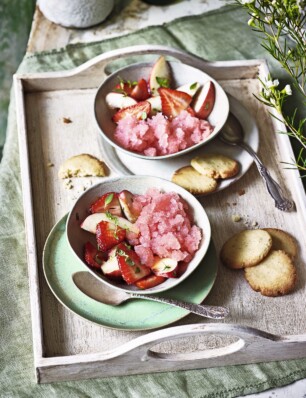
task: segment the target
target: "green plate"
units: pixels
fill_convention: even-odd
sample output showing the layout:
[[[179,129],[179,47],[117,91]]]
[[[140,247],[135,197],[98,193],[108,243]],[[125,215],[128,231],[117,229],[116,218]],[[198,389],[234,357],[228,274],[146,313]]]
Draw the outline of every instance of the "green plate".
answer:
[[[49,286],[56,298],[68,309],[85,319],[105,327],[124,330],[145,330],[163,327],[180,319],[189,314],[187,310],[156,302],[138,299],[130,300],[117,307],[103,304],[91,299],[79,290],[74,284],[72,276],[75,272],[86,270],[85,266],[78,262],[68,243],[65,232],[65,227],[67,218],[67,214],[53,228],[46,241],[43,254],[43,267],[45,276]],[[176,287],[161,294],[163,297],[174,298],[198,304],[202,302],[211,290],[217,275],[217,257],[213,243],[211,243],[206,255],[202,262],[189,277]]]

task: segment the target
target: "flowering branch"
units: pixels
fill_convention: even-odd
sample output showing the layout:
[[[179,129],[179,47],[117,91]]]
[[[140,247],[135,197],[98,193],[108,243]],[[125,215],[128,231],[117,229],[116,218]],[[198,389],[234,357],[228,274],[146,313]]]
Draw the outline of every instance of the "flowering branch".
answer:
[[[248,25],[252,27],[254,31],[260,33],[262,37],[262,45],[281,65],[291,77],[295,88],[302,96],[306,102],[306,33],[303,27],[306,21],[305,8],[306,2],[302,0],[235,0],[236,3],[246,9],[250,17]],[[270,77],[266,82],[261,81],[262,89],[258,99],[266,105],[275,108],[277,112],[281,115],[288,130],[284,133],[298,140],[301,147],[300,152],[296,160],[291,164],[292,168],[297,168],[301,171],[306,171],[306,140],[305,136],[306,118],[298,121],[296,116],[297,109],[291,117],[284,115],[283,109],[283,105],[287,97],[293,94],[290,85],[286,85],[283,89],[278,89],[279,83],[277,79],[273,81]]]

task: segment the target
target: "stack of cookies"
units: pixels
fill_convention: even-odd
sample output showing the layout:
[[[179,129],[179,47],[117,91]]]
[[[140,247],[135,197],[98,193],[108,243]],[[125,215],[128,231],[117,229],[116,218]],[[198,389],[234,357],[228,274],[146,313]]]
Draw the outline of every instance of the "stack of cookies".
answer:
[[[181,168],[175,171],[172,177],[172,182],[173,182],[181,186],[193,194],[205,194],[210,193],[216,190],[218,185],[218,180],[234,177],[239,171],[239,164],[235,160],[220,154],[211,154],[207,153],[199,157],[192,158],[190,165]]]
[[[274,297],[287,294],[293,290],[295,286],[297,277],[296,267],[293,262],[297,254],[297,244],[294,238],[286,232],[279,229],[271,228],[264,228],[266,229],[244,230],[236,234],[224,243],[220,253],[220,257],[223,264],[231,269],[244,269],[244,274],[247,281],[253,290],[260,292],[262,295]]]

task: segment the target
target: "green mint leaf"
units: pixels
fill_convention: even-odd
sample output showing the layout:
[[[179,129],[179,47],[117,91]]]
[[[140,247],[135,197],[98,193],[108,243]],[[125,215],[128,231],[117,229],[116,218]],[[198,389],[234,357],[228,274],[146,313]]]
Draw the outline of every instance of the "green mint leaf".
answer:
[[[165,78],[159,77],[157,75],[156,80],[160,87],[169,88],[170,86],[170,80],[167,78]]]
[[[115,223],[116,226],[118,223],[118,218],[110,213],[110,212],[107,211],[105,214],[107,218]]]
[[[108,195],[105,200],[105,205],[107,205],[111,203],[114,197],[114,193],[112,193]]]
[[[197,86],[197,82],[194,83],[190,85],[190,90],[194,90]]]
[[[127,258],[126,261],[127,264],[131,266],[134,266],[135,264],[135,263],[131,258]]]
[[[103,261],[99,256],[99,253],[97,253],[94,258],[95,262],[99,264],[100,265],[102,265]]]
[[[135,274],[142,272],[141,271],[139,267],[136,267],[135,270]]]
[[[126,253],[121,249],[117,249],[117,254],[123,257],[128,257]]]

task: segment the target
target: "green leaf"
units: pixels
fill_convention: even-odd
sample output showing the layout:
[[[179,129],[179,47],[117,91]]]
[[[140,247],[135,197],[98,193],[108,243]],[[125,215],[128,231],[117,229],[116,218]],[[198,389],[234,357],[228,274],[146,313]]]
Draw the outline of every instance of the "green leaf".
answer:
[[[105,205],[107,205],[111,203],[114,197],[114,194],[112,193],[108,195],[105,200]]]
[[[170,86],[170,80],[167,78],[165,78],[159,77],[157,75],[156,80],[160,87],[169,88]]]
[[[190,90],[194,90],[197,86],[197,82],[194,83],[190,85]]]
[[[126,261],[127,264],[131,266],[134,266],[135,264],[135,263],[131,258],[127,258]]]
[[[147,117],[147,113],[146,112],[142,112],[141,117],[142,120],[145,120]]]

